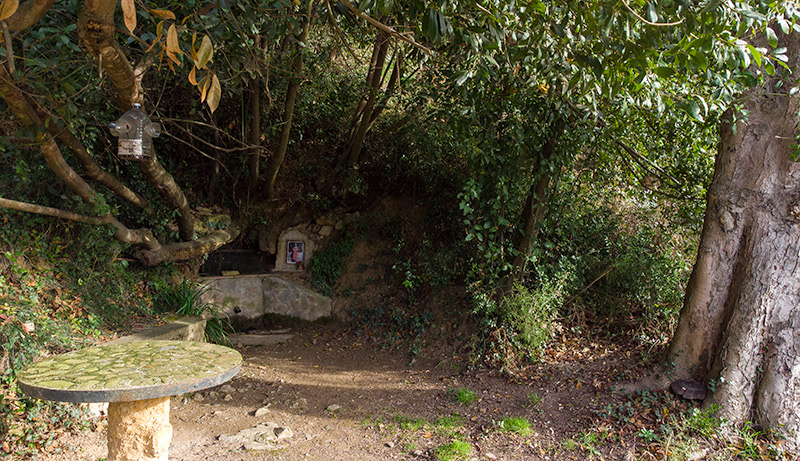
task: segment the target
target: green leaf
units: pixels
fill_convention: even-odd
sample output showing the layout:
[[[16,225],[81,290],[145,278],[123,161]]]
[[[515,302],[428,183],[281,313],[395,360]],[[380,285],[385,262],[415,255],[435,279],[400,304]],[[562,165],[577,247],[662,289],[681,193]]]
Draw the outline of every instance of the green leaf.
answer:
[[[768,42],[773,48],[777,47],[778,43],[777,35],[771,27],[766,27],[766,35]]]
[[[659,77],[665,79],[670,77],[675,74],[675,70],[671,67],[659,66],[654,69],[654,73]]]
[[[761,67],[762,63],[762,55],[756,48],[749,44],[747,44],[747,48],[752,56],[758,67]]]
[[[648,2],[646,6],[646,12],[647,18],[650,22],[657,23],[658,21],[658,15],[655,8],[654,4],[650,2]]]
[[[700,111],[700,107],[699,106],[695,101],[691,101],[689,104],[688,111],[689,115],[696,120],[701,122],[705,121]]]

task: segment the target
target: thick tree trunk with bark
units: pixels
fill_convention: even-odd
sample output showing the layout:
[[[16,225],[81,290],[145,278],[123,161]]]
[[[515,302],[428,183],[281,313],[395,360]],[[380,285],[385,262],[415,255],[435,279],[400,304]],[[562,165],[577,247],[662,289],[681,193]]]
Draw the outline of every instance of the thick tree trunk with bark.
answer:
[[[790,447],[798,448],[800,429],[800,165],[792,159],[798,124],[798,96],[787,93],[798,76],[771,77],[765,84],[746,93],[742,101],[750,116],[734,123],[729,112],[721,128],[721,139],[713,180],[708,192],[706,213],[697,260],[689,282],[680,321],[667,356],[667,372],[676,378],[694,378],[709,385],[713,392],[705,403],[720,405],[720,416],[733,423],[749,420],[787,435]],[[788,46],[791,68],[798,69],[800,52],[800,33],[781,38],[781,46]]]

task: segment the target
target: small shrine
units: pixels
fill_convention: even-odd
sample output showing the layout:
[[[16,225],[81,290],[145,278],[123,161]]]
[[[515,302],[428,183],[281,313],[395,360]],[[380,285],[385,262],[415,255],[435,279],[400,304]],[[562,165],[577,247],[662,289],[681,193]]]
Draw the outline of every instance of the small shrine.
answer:
[[[303,271],[308,268],[315,248],[315,240],[301,227],[294,227],[285,231],[279,236],[276,255],[275,271]]]

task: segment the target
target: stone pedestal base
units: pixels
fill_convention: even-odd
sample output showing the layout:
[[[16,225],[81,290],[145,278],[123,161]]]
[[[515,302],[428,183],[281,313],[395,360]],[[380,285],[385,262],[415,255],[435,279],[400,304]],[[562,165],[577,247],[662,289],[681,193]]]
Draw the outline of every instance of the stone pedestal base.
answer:
[[[172,437],[172,427],[169,420],[170,397],[127,402],[110,402],[108,408],[108,461],[167,461],[169,445]]]

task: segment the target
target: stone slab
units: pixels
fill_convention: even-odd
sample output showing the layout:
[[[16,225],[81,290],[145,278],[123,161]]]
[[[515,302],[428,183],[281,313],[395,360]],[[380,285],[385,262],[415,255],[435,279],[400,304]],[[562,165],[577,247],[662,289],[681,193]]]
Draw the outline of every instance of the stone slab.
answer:
[[[202,317],[197,316],[195,317],[184,317],[172,322],[145,330],[134,334],[122,337],[118,339],[101,344],[103,346],[108,345],[126,343],[137,341],[158,340],[172,340],[203,341],[206,323],[206,319]]]
[[[201,296],[201,301],[212,305],[223,315],[227,315],[234,323],[244,320],[256,320],[267,314],[276,314],[311,321],[330,316],[332,300],[302,285],[294,283],[276,275],[264,274],[232,277],[205,277],[198,280],[208,288]]]
[[[18,383],[23,392],[33,397],[51,400],[78,403],[131,401],[156,398],[182,394],[222,384],[237,374],[241,367],[242,357],[237,351],[223,346],[193,341],[138,341],[134,342],[92,347],[64,354],[29,365],[17,375]]]

